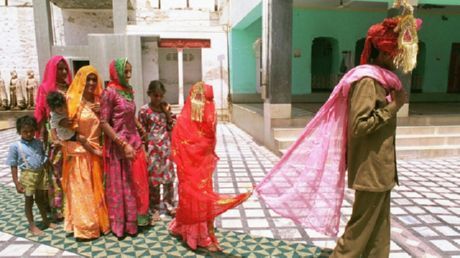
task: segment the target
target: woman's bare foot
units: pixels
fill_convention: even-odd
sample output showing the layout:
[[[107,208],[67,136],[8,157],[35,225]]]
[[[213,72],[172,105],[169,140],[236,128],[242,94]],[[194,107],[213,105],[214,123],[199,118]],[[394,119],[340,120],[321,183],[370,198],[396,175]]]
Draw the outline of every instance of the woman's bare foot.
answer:
[[[168,230],[169,234],[174,237],[181,238],[181,235],[179,234],[177,234],[170,230]]]
[[[151,220],[150,225],[152,225],[152,226],[156,224],[156,222],[161,221],[160,212],[157,210],[155,210],[152,216]]]
[[[221,252],[222,250],[222,248],[217,244],[214,243],[210,245],[205,248],[210,252]]]
[[[32,235],[37,236],[44,236],[45,234],[42,230],[37,227],[37,226],[34,225],[29,227],[29,231]]]
[[[48,223],[48,225],[45,224],[47,228],[54,229],[55,229],[59,226],[57,224],[53,223],[49,222],[51,223]]]
[[[170,208],[172,209],[168,209],[168,214],[172,217],[174,218],[176,214],[176,208]]]

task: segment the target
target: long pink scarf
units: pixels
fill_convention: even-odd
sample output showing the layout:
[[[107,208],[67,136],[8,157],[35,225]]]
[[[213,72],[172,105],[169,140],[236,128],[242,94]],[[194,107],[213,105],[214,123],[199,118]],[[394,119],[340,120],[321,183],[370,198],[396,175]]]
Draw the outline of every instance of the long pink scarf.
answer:
[[[69,86],[72,81],[71,75],[68,63],[63,56],[53,56],[47,63],[44,72],[43,78],[41,83],[37,90],[36,103],[36,107],[34,112],[34,116],[39,124],[43,119],[47,119],[50,113],[50,110],[46,102],[46,95],[52,91],[57,91],[56,79],[57,73],[57,67],[58,63],[62,60],[64,61],[68,72],[66,82]]]
[[[361,65],[347,72],[335,88],[327,101],[304,129],[301,135],[269,173],[256,187],[256,191],[269,207],[282,216],[288,218],[301,225],[327,235],[336,236],[338,232],[340,217],[340,210],[344,195],[346,160],[346,149],[348,110],[347,100],[349,91],[353,83],[364,77],[370,77],[378,81],[388,90],[394,89],[398,90],[402,87],[399,79],[393,72],[373,65]]]

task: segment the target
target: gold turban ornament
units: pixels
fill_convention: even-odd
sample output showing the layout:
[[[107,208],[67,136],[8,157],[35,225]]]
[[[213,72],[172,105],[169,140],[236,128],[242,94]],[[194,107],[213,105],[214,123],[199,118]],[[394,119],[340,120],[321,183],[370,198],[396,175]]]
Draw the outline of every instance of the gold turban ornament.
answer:
[[[204,113],[204,108],[206,100],[205,97],[205,91],[204,82],[200,81],[201,82],[198,82],[192,86],[191,97],[191,117],[192,121],[202,122]]]
[[[394,62],[397,68],[402,70],[405,73],[411,72],[415,68],[417,61],[418,47],[417,22],[413,14],[413,7],[405,0],[396,0],[394,4],[394,8],[403,8],[399,23],[395,30],[399,35],[398,38],[398,53],[394,59]]]

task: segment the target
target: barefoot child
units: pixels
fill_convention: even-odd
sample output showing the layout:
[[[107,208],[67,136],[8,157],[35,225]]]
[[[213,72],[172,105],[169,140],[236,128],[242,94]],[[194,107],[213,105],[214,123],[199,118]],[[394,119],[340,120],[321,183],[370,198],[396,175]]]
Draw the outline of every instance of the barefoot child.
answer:
[[[48,187],[48,176],[44,168],[47,162],[47,157],[45,156],[42,142],[34,138],[35,133],[38,128],[35,118],[28,116],[23,116],[18,119],[16,123],[16,129],[21,138],[18,142],[13,143],[10,147],[6,164],[10,166],[14,184],[18,193],[24,193],[25,197],[25,212],[29,225],[29,232],[36,236],[41,236],[45,233],[35,225],[32,210],[34,202],[36,203],[45,226],[51,228],[56,228],[55,224],[51,223],[47,217]],[[21,172],[18,179],[18,167]]]
[[[169,104],[162,100],[166,91],[164,86],[159,80],[150,82],[147,93],[150,98],[150,103],[143,106],[139,111],[138,118],[146,132],[145,138],[146,142],[148,157],[148,164],[150,188],[150,210],[152,213],[152,225],[160,219],[160,185],[163,185],[163,202],[169,214],[174,216],[175,210],[173,202],[174,192],[173,188],[175,176],[174,167],[170,158],[171,150],[171,139],[170,132],[175,121],[175,116],[171,113],[171,109]]]

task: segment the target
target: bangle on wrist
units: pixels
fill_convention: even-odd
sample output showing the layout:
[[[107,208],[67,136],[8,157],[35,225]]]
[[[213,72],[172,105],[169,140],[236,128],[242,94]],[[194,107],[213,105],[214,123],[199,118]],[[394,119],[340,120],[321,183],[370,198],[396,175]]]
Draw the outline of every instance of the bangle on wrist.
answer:
[[[124,142],[125,141],[123,141],[117,136],[116,136],[113,141],[118,145],[122,146]]]

